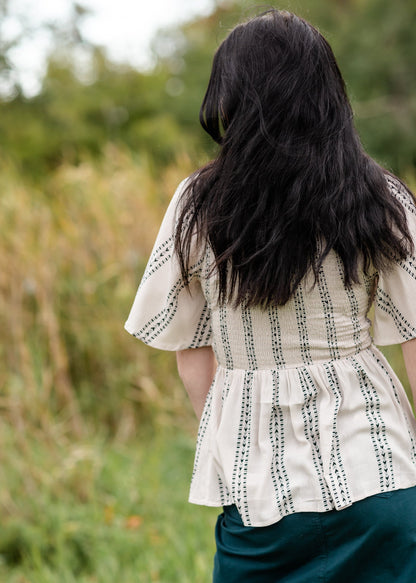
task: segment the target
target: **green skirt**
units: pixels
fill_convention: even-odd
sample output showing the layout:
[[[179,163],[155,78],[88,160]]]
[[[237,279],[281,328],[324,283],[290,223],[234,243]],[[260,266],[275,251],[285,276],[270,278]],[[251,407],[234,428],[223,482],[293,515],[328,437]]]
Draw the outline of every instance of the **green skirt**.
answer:
[[[213,582],[220,583],[416,583],[416,487],[371,496],[339,511],[297,513],[287,516],[275,524],[264,527],[245,527],[235,506],[227,506],[217,520],[216,531],[217,552],[215,556]]]

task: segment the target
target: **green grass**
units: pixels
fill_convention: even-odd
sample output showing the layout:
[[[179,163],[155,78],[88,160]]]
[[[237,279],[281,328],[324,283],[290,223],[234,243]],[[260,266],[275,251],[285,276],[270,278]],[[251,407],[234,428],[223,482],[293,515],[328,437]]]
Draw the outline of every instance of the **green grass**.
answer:
[[[123,445],[95,437],[84,443],[69,443],[60,447],[32,442],[24,452],[18,450],[18,444],[9,435],[9,455],[7,461],[7,490],[1,490],[2,526],[0,536],[0,581],[10,583],[115,583],[147,583],[151,582],[172,583],[210,582],[214,549],[213,529],[218,510],[189,505],[186,501],[193,461],[194,439],[182,431],[148,430],[139,439]]]
[[[0,346],[0,583],[78,583],[209,582],[214,549],[213,524],[217,511],[191,506],[186,502],[192,468],[195,426],[174,366],[174,355],[150,350],[122,330],[164,210],[179,181],[190,172],[190,163],[185,159],[153,176],[145,159],[137,160],[131,153],[109,148],[100,164],[85,160],[77,166],[64,164],[44,178],[42,188],[24,180],[12,165],[1,164],[0,226],[2,245],[0,257],[0,327],[6,334]],[[161,428],[180,424],[182,432]]]

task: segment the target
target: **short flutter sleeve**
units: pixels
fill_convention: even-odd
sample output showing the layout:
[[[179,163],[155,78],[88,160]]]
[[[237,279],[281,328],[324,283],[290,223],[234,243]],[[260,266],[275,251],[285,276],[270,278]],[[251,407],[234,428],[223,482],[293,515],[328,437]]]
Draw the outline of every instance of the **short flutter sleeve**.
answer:
[[[125,326],[127,331],[147,344],[156,348],[173,351],[211,345],[211,332],[210,311],[201,288],[200,276],[203,257],[194,254],[188,270],[190,284],[189,289],[185,287],[178,262],[174,252],[174,235],[178,203],[186,181],[183,181],[176,191],[166,212],[150,257]]]
[[[405,210],[409,229],[412,235],[415,248],[407,258],[394,264],[391,269],[385,273],[379,273],[379,279],[375,295],[373,328],[374,342],[378,345],[400,344],[416,337],[416,208],[414,199],[398,181],[389,178],[388,182],[393,195],[399,200]]]

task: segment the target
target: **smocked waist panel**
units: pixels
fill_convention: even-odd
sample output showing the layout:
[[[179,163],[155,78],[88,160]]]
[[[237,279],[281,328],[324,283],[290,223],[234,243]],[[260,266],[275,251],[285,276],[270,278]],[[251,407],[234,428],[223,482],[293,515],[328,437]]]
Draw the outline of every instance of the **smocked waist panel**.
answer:
[[[369,330],[370,326],[367,320],[363,317],[363,321],[358,323],[355,329],[347,326],[343,330],[340,326],[336,331],[329,332],[326,336],[316,330],[308,328],[282,329],[278,327],[276,322],[271,321],[268,326],[257,326],[255,321],[242,319],[240,328],[234,324],[231,330],[220,318],[216,323],[213,318],[213,347],[219,364],[225,368],[253,370],[293,367],[311,364],[318,362],[337,360],[357,354],[371,346],[372,340]]]

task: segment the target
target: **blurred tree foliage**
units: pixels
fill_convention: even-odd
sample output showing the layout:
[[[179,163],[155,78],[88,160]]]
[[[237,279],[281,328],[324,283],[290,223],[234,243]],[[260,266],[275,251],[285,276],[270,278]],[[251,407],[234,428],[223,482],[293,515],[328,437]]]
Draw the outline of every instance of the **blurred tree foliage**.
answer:
[[[35,177],[40,177],[63,161],[76,163],[86,154],[100,156],[104,146],[109,142],[125,146],[150,160],[156,170],[174,160],[185,151],[197,165],[213,153],[213,147],[198,125],[198,113],[208,80],[213,53],[221,40],[235,23],[262,10],[264,5],[256,7],[252,1],[219,2],[213,13],[176,29],[160,32],[154,41],[155,67],[149,72],[139,72],[128,66],[116,66],[107,60],[102,50],[96,47],[88,47],[89,62],[87,74],[76,63],[76,49],[86,49],[82,36],[72,34],[70,43],[62,43],[62,34],[56,36],[57,49],[51,56],[40,94],[28,100],[18,87],[14,97],[3,100],[0,120],[1,148],[4,156],[17,163],[21,171]],[[412,134],[416,123],[416,37],[413,30],[416,19],[416,5],[414,0],[402,0],[399,4],[384,0],[286,0],[278,3],[273,1],[268,5],[291,10],[317,25],[332,45],[344,75],[356,115],[357,126],[369,153],[392,170],[402,174],[416,166],[416,143]],[[0,61],[7,64],[7,43],[0,43]],[[74,22],[67,25],[74,31]]]

